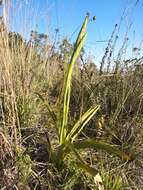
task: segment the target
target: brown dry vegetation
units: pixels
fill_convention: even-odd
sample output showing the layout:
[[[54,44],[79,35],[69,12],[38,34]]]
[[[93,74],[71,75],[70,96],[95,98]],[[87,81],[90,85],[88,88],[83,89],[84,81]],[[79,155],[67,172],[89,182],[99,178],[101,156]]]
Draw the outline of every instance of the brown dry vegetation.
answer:
[[[10,190],[15,189],[24,190],[35,189],[48,190],[93,189],[97,190],[98,188],[93,179],[97,173],[100,173],[105,190],[143,190],[143,133],[142,129],[143,121],[143,75],[142,58],[127,60],[117,59],[111,68],[112,50],[110,43],[115,40],[110,41],[102,60],[100,70],[93,64],[92,60],[84,60],[83,51],[78,51],[78,57],[73,65],[72,58],[75,54],[86,32],[81,30],[81,36],[77,37],[77,41],[73,46],[65,39],[56,47],[48,43],[47,36],[43,34],[32,32],[31,39],[27,42],[19,34],[12,32],[8,32],[1,19],[0,36],[0,188]],[[81,119],[84,114],[86,125],[81,126]],[[66,138],[64,132],[62,135],[62,126],[66,132]],[[76,130],[75,122],[80,121]],[[57,126],[61,126],[61,128],[57,133]],[[67,98],[71,98],[68,106]],[[66,114],[63,109],[68,109]],[[72,63],[74,68],[70,70]],[[72,79],[68,79],[71,73]],[[75,130],[73,134],[69,133],[73,130]],[[92,114],[87,113],[88,109]],[[68,123],[64,118],[68,118]],[[111,37],[116,38],[113,34]],[[67,90],[71,88],[71,92]]]

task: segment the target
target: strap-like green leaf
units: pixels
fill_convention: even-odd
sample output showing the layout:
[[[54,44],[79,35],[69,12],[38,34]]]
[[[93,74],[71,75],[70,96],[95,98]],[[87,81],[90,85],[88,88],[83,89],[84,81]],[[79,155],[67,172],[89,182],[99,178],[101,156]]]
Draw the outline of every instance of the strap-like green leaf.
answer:
[[[99,106],[94,107],[96,108],[91,108],[85,113],[83,115],[77,122],[73,127],[67,136],[66,140],[69,141],[71,139],[73,142],[75,139],[78,135],[83,129],[84,127],[91,119],[96,113],[99,109],[101,107]]]
[[[80,155],[71,143],[69,143],[68,146],[72,152],[73,152],[77,159],[77,166],[82,169],[89,173],[90,175],[95,176],[98,172],[96,169],[90,166],[82,159]]]
[[[76,149],[81,149],[92,148],[98,150],[102,150],[107,152],[111,154],[111,153],[118,156],[122,159],[126,161],[129,161],[133,159],[132,156],[129,155],[125,153],[119,149],[114,145],[113,145],[103,142],[90,139],[86,140],[85,140],[74,142],[73,145]]]
[[[60,144],[62,144],[66,139],[67,128],[68,116],[69,110],[69,106],[71,91],[71,84],[73,69],[75,63],[79,55],[84,43],[86,36],[86,29],[88,21],[88,17],[86,17],[80,32],[77,39],[75,46],[68,69],[64,86],[64,100],[63,111],[63,115],[61,124],[59,134],[60,132]]]
[[[79,46],[78,45],[86,32],[86,28],[88,23],[89,18],[88,14],[85,19],[81,29],[79,33],[76,41],[75,46]]]

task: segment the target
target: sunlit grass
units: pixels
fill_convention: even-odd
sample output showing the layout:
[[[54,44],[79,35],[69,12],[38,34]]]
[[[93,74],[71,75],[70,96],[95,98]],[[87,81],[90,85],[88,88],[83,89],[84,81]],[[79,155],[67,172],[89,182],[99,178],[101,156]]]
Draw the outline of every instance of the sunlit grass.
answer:
[[[0,168],[2,172],[0,182],[0,188],[6,188],[10,189],[13,187],[20,189],[24,188],[31,189],[45,188],[54,190],[57,189],[85,189],[87,188],[94,189],[100,188],[95,182],[95,177],[100,176],[105,188],[116,190],[131,188],[141,188],[140,176],[136,172],[136,167],[141,173],[142,161],[142,115],[143,111],[142,86],[142,67],[136,68],[134,65],[123,73],[119,62],[118,72],[100,71],[90,63],[81,63],[84,44],[87,37],[87,28],[90,20],[87,14],[80,30],[75,43],[69,45],[65,40],[62,55],[47,43],[47,36],[34,33],[39,37],[26,41],[23,37],[16,33],[9,32],[2,21],[0,31],[0,128]],[[135,63],[142,63],[142,59],[129,61]],[[117,168],[121,176],[113,172]],[[75,75],[75,70],[78,71]]]

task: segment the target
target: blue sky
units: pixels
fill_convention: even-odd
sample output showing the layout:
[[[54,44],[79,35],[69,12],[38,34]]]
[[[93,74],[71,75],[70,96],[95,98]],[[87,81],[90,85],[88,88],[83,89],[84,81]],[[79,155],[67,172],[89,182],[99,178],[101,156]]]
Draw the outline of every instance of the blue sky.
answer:
[[[88,53],[90,52],[94,55],[95,59],[100,59],[101,55],[102,55],[107,44],[107,42],[97,42],[100,41],[105,40],[105,41],[109,39],[112,32],[116,23],[119,24],[122,15],[124,16],[119,33],[118,32],[119,38],[117,46],[117,49],[120,49],[123,40],[128,26],[132,23],[131,29],[128,33],[129,40],[129,49],[138,46],[143,38],[143,0],[139,0],[138,4],[135,7],[135,2],[138,0],[13,0],[13,4],[10,9],[11,11],[10,21],[12,30],[16,30],[26,36],[28,36],[31,30],[36,28],[40,32],[46,33],[50,34],[51,38],[54,38],[55,30],[57,27],[59,30],[60,39],[65,36],[69,38],[73,42],[75,39],[85,16],[88,11],[90,13],[91,17],[95,15],[97,19],[95,22],[91,22],[88,27],[88,37],[86,42],[85,47]]]
[[[131,46],[137,46],[141,38],[143,30],[141,23],[141,18],[143,18],[143,4],[142,0],[135,6],[136,0],[70,0],[72,1],[66,0],[54,0],[55,4],[53,8],[55,10],[52,15],[51,22],[56,29],[57,26],[60,30],[60,33],[64,36],[71,37],[72,33],[77,30],[76,29],[82,22],[85,14],[88,12],[90,13],[91,17],[95,15],[98,19],[94,22],[89,24],[88,31],[88,36],[86,44],[86,48],[97,58],[103,53],[107,43],[98,42],[96,41],[108,40],[113,30],[116,23],[119,24],[121,17],[125,10],[124,20],[121,24],[121,28],[119,34],[119,41],[118,48],[120,48],[127,29],[129,25],[133,22],[131,30],[129,33],[129,37],[134,45]],[[73,39],[77,35],[76,31]]]

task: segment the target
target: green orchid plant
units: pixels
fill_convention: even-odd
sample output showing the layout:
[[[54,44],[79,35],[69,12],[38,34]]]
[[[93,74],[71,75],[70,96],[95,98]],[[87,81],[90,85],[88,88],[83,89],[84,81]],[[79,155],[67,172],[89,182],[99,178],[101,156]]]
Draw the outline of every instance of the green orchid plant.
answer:
[[[89,15],[87,15],[84,21],[80,31],[77,38],[71,58],[67,71],[65,75],[63,89],[63,95],[59,111],[59,115],[55,113],[50,106],[50,105],[47,100],[45,100],[39,93],[38,95],[41,100],[42,100],[48,111],[55,125],[56,130],[59,144],[57,149],[55,151],[51,145],[49,140],[48,147],[48,149],[50,153],[52,161],[59,165],[63,162],[68,154],[73,154],[76,156],[77,160],[78,166],[90,174],[94,177],[98,172],[98,171],[91,166],[88,165],[81,157],[79,153],[79,150],[83,150],[88,148],[98,150],[102,150],[115,155],[119,157],[123,160],[127,161],[131,160],[131,157],[119,149],[115,146],[111,144],[94,139],[92,139],[78,140],[78,136],[84,128],[86,125],[99,110],[100,109],[100,105],[96,105],[95,107],[92,107],[85,112],[73,126],[69,128],[68,120],[71,92],[71,86],[73,70],[75,64],[78,57],[79,56],[86,38],[87,34],[86,30],[89,20]]]

